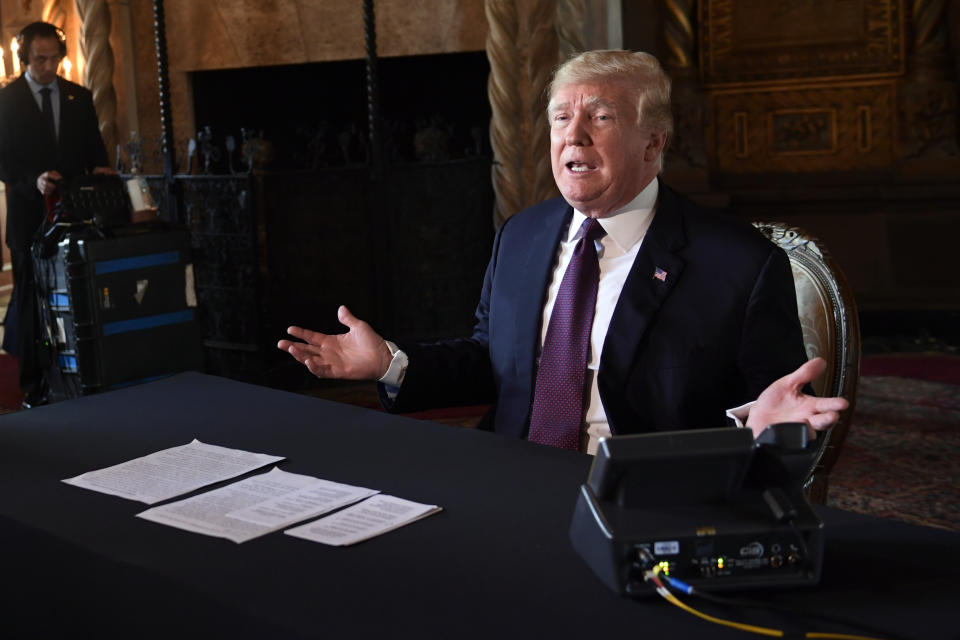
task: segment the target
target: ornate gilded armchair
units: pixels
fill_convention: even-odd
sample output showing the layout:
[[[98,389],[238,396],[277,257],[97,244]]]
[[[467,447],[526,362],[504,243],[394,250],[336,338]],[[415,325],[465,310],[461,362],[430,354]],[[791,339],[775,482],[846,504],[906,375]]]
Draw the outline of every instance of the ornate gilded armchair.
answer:
[[[844,396],[850,403],[850,407],[840,415],[839,423],[819,437],[821,442],[817,460],[806,483],[811,502],[825,504],[828,485],[828,475],[835,464],[848,431],[854,410],[859,376],[860,348],[860,330],[855,300],[843,274],[821,242],[800,229],[780,223],[754,222],[754,226],[776,244],[785,250],[790,260],[794,278],[800,319],[808,358],[820,356],[826,359],[828,366],[825,372],[811,384],[818,396]]]

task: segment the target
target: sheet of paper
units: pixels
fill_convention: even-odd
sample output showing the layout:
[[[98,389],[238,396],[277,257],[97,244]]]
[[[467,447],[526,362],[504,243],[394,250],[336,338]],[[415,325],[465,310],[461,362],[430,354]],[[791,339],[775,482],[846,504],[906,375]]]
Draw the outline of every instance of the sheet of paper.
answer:
[[[241,543],[295,523],[325,513],[375,494],[376,490],[336,483],[309,476],[289,473],[275,468],[268,472],[251,477],[211,491],[142,512],[137,517],[193,532],[227,539],[237,543]]]
[[[418,503],[387,495],[377,495],[360,503],[329,516],[285,531],[285,534],[329,545],[342,546],[354,544],[408,524],[442,510],[439,506]]]
[[[189,444],[167,449],[120,464],[89,472],[63,481],[68,484],[108,494],[152,504],[187,493],[204,486],[235,477],[269,464],[283,460],[283,456],[260,454],[201,443],[195,439]]]
[[[315,517],[379,493],[377,490],[338,483],[326,480],[313,478],[312,482],[293,491],[229,513],[230,518],[273,527],[283,527],[304,520]]]

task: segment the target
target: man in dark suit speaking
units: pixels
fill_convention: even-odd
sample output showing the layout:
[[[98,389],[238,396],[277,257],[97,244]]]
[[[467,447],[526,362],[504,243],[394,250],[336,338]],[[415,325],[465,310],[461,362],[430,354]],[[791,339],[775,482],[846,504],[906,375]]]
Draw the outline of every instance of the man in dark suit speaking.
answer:
[[[729,411],[756,400],[735,414],[756,432],[774,422],[805,421],[815,430],[830,427],[847,403],[841,398],[813,398],[800,390],[826,366],[822,358],[806,363],[791,271],[785,254],[748,225],[705,210],[668,188],[657,178],[672,129],[670,82],[653,55],[620,51],[582,53],[559,68],[551,85],[548,111],[553,175],[562,196],[513,215],[498,231],[483,286],[473,337],[430,344],[393,345],[341,306],[338,318],[350,329],[345,335],[330,336],[291,326],[289,333],[305,343],[281,340],[278,345],[320,377],[381,380],[381,397],[390,410],[409,411],[431,406],[493,403],[493,428],[500,433],[592,453],[599,439],[612,434],[724,426]]]
[[[44,198],[54,196],[57,182],[92,172],[110,172],[106,150],[100,133],[91,93],[87,89],[57,76],[57,70],[66,53],[66,42],[62,31],[53,25],[37,21],[25,27],[18,36],[18,54],[26,70],[21,76],[0,91],[0,179],[6,184],[7,216],[5,239],[11,251],[15,286],[5,324],[4,349],[19,357],[21,386],[27,406],[44,402],[46,390],[38,343],[41,339],[30,248],[46,210]]]

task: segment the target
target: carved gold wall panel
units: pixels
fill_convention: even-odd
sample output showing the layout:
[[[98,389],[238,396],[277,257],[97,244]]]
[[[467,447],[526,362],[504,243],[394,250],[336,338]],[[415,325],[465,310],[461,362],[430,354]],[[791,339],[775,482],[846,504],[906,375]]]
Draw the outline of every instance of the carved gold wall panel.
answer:
[[[700,61],[701,77],[705,85],[799,80],[839,76],[870,76],[902,74],[904,62],[903,12],[902,0],[703,0],[700,4]]]
[[[803,87],[777,87],[715,91],[712,98],[716,138],[715,152],[717,169],[726,172],[789,172],[844,171],[888,167],[894,159],[896,89],[893,80],[843,85],[811,85]]]

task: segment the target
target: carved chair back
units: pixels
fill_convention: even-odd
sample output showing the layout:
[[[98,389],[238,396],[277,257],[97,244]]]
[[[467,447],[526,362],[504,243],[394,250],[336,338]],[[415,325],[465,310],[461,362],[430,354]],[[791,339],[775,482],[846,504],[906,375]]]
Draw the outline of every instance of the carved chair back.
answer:
[[[853,294],[842,272],[821,242],[801,229],[776,222],[753,222],[754,226],[788,254],[793,273],[800,319],[806,351],[808,358],[822,356],[828,363],[826,371],[811,384],[817,396],[844,396],[850,403],[850,407],[842,413],[837,424],[827,432],[820,435],[820,446],[817,459],[806,484],[811,502],[823,504],[826,500],[829,473],[836,462],[849,429],[854,410],[859,376],[860,348],[860,334],[857,310]]]

